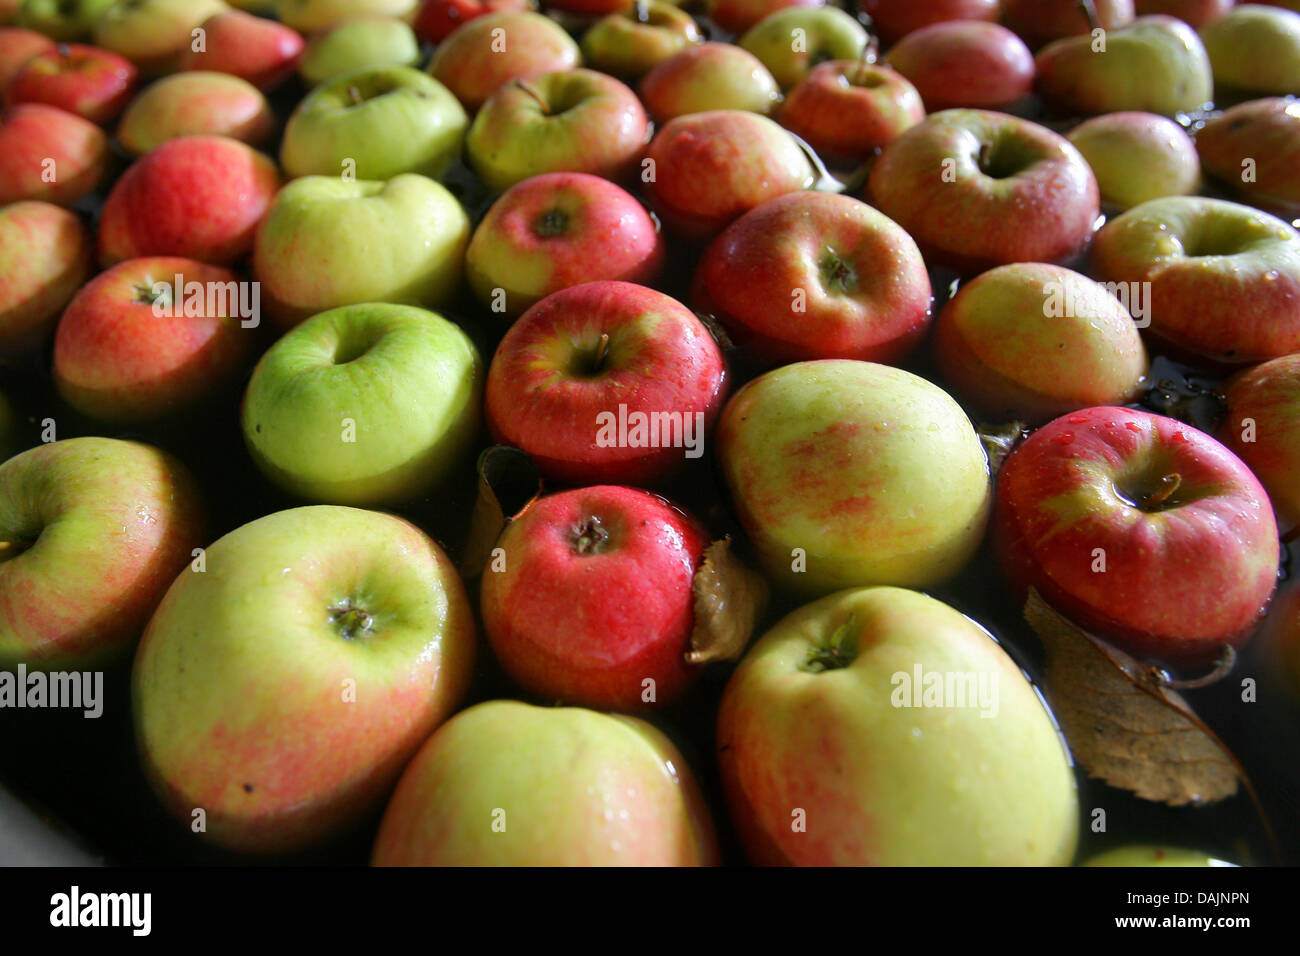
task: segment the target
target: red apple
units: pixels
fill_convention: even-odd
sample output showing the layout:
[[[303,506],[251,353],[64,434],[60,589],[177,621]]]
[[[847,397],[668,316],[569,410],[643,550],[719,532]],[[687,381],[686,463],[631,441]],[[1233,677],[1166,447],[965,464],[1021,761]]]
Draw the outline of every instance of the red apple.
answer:
[[[63,208],[39,201],[21,201],[0,207],[0,355],[21,353],[42,345],[64,307],[91,273],[93,258],[93,244],[89,231],[77,215]]]
[[[1175,17],[1198,29],[1206,24],[1227,14],[1236,4],[1236,0],[1135,0],[1136,14],[1140,16],[1157,15],[1167,15]]]
[[[738,35],[742,34],[774,12],[792,7],[815,7],[824,5],[827,0],[708,0],[708,13],[711,19],[725,31]]]
[[[1196,135],[1195,146],[1201,162],[1208,173],[1247,202],[1294,218],[1300,210],[1300,102],[1290,98],[1271,97],[1240,103],[1207,120]]]
[[[955,20],[995,21],[998,15],[999,0],[928,0],[921,2],[914,0],[862,0],[859,6],[861,11],[871,17],[873,31],[889,44],[914,31],[936,23]]]
[[[1255,629],[1276,587],[1279,554],[1278,529],[1265,490],[1244,463],[1213,438],[1179,421],[1141,411],[1103,406],[1070,413],[1037,430],[1006,459],[997,477],[994,536],[1005,575],[1021,595],[1030,586],[1074,622],[1139,657],[1173,665],[1199,665],[1215,659],[1225,644],[1242,645]]]
[[[68,207],[90,193],[104,180],[110,155],[109,139],[98,126],[72,113],[45,104],[27,103],[7,108],[0,117],[0,205],[24,199],[36,199]]]
[[[173,74],[152,83],[129,104],[118,125],[117,140],[124,149],[136,156],[145,154],[168,140],[188,135],[210,135],[228,137],[253,145],[265,143],[274,131],[275,118],[265,97],[256,87],[241,78],[225,73],[195,71]]]
[[[439,44],[427,68],[428,72],[447,87],[469,112],[477,111],[490,96],[513,79],[572,69],[579,65],[581,57],[578,45],[554,20],[526,10],[486,14],[459,28]]]
[[[438,44],[465,22],[489,13],[531,11],[537,9],[534,0],[424,0],[417,12],[413,24],[413,29],[421,39]]]
[[[120,113],[134,92],[139,72],[131,62],[109,51],[78,44],[60,44],[53,49],[38,54],[27,62],[10,81],[5,90],[6,104],[27,102],[42,103],[60,108],[102,125],[109,123]]]
[[[0,90],[2,90],[27,61],[38,54],[55,48],[55,42],[37,31],[13,27],[0,27]]]
[[[227,73],[237,76],[265,91],[272,89],[294,74],[305,45],[303,37],[297,32],[281,23],[236,10],[227,10],[211,16],[201,24],[206,38],[202,50],[196,50],[192,43],[180,54],[177,69],[181,71],[200,70]]]
[[[1229,380],[1224,391],[1227,407],[1218,431],[1219,438],[1247,464],[1269,492],[1281,522],[1288,526],[1300,525],[1300,352],[1259,364]]]
[[[1016,33],[1032,48],[1037,48],[1051,41],[1065,37],[1089,33],[1093,27],[1088,18],[1083,4],[1076,0],[1001,0],[1001,22]],[[1135,17],[1134,0],[1092,0],[1097,19],[1097,27],[1108,30],[1128,25]]]
[[[897,72],[885,66],[858,61],[836,60],[819,64],[787,94],[778,116],[780,124],[809,143],[827,164],[857,166],[878,149],[924,119],[925,111],[917,89]]]
[[[929,112],[960,106],[994,108],[1005,106],[1029,95],[1033,87],[1035,66],[1033,54],[1014,33],[997,24],[979,21],[955,21],[935,24],[909,33],[888,52],[888,64],[909,80],[919,92]]]
[[[774,112],[781,101],[780,88],[767,67],[750,52],[731,44],[709,42],[691,46],[660,62],[642,78],[637,91],[656,122],[663,123],[678,116],[714,110],[746,110],[766,115]]]

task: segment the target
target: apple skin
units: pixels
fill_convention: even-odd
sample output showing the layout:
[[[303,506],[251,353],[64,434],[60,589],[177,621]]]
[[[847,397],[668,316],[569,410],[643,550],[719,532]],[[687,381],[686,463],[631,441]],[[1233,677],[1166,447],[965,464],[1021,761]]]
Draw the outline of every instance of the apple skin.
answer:
[[[99,421],[122,423],[156,420],[175,414],[227,383],[242,369],[252,349],[254,332],[242,328],[239,315],[156,315],[149,292],[157,281],[172,286],[178,274],[187,282],[222,283],[233,289],[240,278],[229,270],[182,258],[161,258],[127,260],[101,273],[78,292],[62,315],[54,341],[53,379],[61,397],[77,411]]]
[[[836,60],[819,64],[786,96],[778,116],[780,124],[809,143],[823,160],[832,165],[855,166],[925,118],[925,110],[916,88],[896,71],[884,66],[852,61]]]
[[[413,22],[414,29],[418,37],[438,45],[457,28],[467,22],[480,16],[501,12],[527,12],[536,10],[536,0],[425,0],[420,6]]]
[[[1194,28],[1198,29],[1230,12],[1236,4],[1236,0],[1135,0],[1136,12],[1138,16],[1159,15],[1169,15],[1184,21]]]
[[[254,275],[261,284],[263,303],[272,319],[282,328],[289,328],[317,312],[360,302],[391,302],[431,307],[446,303],[459,288],[471,228],[466,213],[452,194],[433,179],[405,173],[386,182],[362,181],[347,182],[335,177],[306,177],[290,183],[280,191],[257,232],[253,261]]]
[[[114,4],[114,0],[24,0],[16,20],[17,26],[40,32],[58,42],[85,42],[90,40],[95,23],[102,14]]]
[[[872,169],[867,187],[869,201],[914,236],[924,254],[965,273],[975,273],[1002,264],[1023,261],[1061,262],[1071,259],[1086,247],[1099,214],[1099,193],[1096,178],[1080,153],[1063,137],[1035,123],[1001,113],[979,110],[949,110],[931,115],[890,143]]]
[[[1280,524],[1292,528],[1300,523],[1300,412],[1300,353],[1279,357],[1242,372],[1230,379],[1223,390],[1227,407],[1217,433],[1220,440],[1246,463],[1269,492]]]
[[[119,0],[95,20],[93,31],[94,45],[125,57],[146,73],[161,74],[175,70],[179,59],[193,44],[192,31],[200,26],[210,17],[228,9],[223,0]]]
[[[659,63],[642,78],[638,91],[650,114],[661,124],[679,116],[718,110],[743,110],[765,115],[775,112],[781,101],[780,88],[768,69],[752,53],[731,44],[709,42],[691,46]]]
[[[894,587],[870,587],[841,591],[793,611],[752,645],[727,683],[717,717],[718,762],[732,818],[750,859],[761,865],[952,866],[1068,866],[1076,848],[1079,810],[1073,772],[1053,721],[1019,667],[979,625],[933,597]],[[995,678],[997,712],[991,717],[978,707],[902,707],[896,705],[897,674],[911,676],[917,667],[930,673],[955,672]],[[837,632],[850,639],[853,648],[820,672],[807,668],[825,654]],[[806,813],[806,832],[791,826],[796,808]]]
[[[44,201],[63,206],[72,205],[91,193],[105,178],[110,157],[109,139],[98,126],[64,110],[38,103],[26,103],[7,108],[0,116],[0,205],[28,199]],[[53,169],[53,182],[45,179],[46,169]]]
[[[1150,334],[1200,361],[1231,365],[1258,362],[1300,350],[1300,233],[1282,220],[1250,207],[1205,197],[1167,197],[1145,203],[1108,222],[1097,234],[1091,253],[1091,272],[1100,282],[1149,283]]]
[[[1094,117],[1073,128],[1066,136],[1086,159],[1096,175],[1103,204],[1122,211],[1152,199],[1173,195],[1194,194],[1201,184],[1200,163],[1194,143],[1178,123],[1157,114],[1138,112],[1116,112]]]
[[[1283,95],[1300,93],[1300,13],[1260,4],[1243,4],[1202,28],[1201,36],[1213,68],[1214,81],[1219,87],[1253,95]]]
[[[356,179],[386,180],[403,173],[416,173],[436,178],[442,176],[460,153],[469,119],[451,92],[438,81],[413,67],[396,66],[358,70],[335,77],[312,90],[295,108],[286,125],[280,153],[280,162],[290,179],[311,175],[339,176],[349,169]]]
[[[443,482],[464,459],[477,436],[481,418],[482,364],[475,346],[460,328],[441,316],[416,307],[383,303],[367,303],[338,308],[316,315],[291,330],[265,353],[254,370],[242,403],[241,418],[245,441],[254,462],[269,479],[292,494],[309,501],[362,506],[408,501]],[[353,437],[343,435],[350,420]]]
[[[575,286],[547,296],[520,317],[502,339],[489,368],[485,403],[486,417],[494,439],[526,450],[544,476],[556,482],[654,485],[680,468],[685,460],[686,447],[603,447],[597,444],[601,413],[617,414],[622,403],[630,413],[678,413],[696,423],[700,414],[707,434],[724,400],[727,376],[723,355],[706,327],[683,304],[654,290],[622,281],[602,281]],[[602,333],[610,337],[599,373],[591,373]]]
[[[269,140],[274,130],[275,119],[267,100],[257,88],[243,79],[226,73],[194,71],[173,74],[152,83],[131,102],[122,116],[117,132],[117,141],[129,153],[140,156],[169,140],[190,135],[220,136],[257,146]]]
[[[695,273],[692,298],[699,311],[711,313],[725,325],[732,340],[775,365],[829,357],[888,363],[900,361],[918,343],[929,325],[932,296],[927,270],[917,246],[903,229],[865,203],[846,195],[801,190],[766,201],[736,220],[709,245]],[[796,291],[804,292],[803,310],[794,311]]]
[[[8,27],[0,27],[0,90],[3,90],[13,76],[18,73],[26,62],[38,54],[55,49],[55,43],[43,34],[30,30]]]
[[[1029,95],[1033,89],[1035,66],[1033,54],[1014,32],[996,24],[980,21],[951,21],[931,25],[909,33],[889,51],[888,64],[909,80],[922,96],[927,111],[934,112],[954,107],[995,108],[1008,105]]]
[[[706,242],[741,215],[770,198],[811,187],[816,174],[804,150],[772,120],[746,111],[724,110],[690,114],[672,119],[657,132],[646,153],[647,159],[653,163],[653,178],[644,183],[644,195],[669,231],[690,242]]]
[[[1257,626],[1276,587],[1279,552],[1277,525],[1265,490],[1243,462],[1213,438],[1181,422],[1142,411],[1102,406],[1070,413],[1038,429],[1009,455],[998,473],[994,526],[995,551],[1015,596],[1032,587],[1070,620],[1135,656],[1174,666],[1201,666],[1213,661],[1225,645],[1243,645]],[[1170,474],[1182,480],[1164,501],[1154,501]],[[1105,571],[1094,570],[1104,554]]]
[[[735,510],[770,581],[794,593],[819,596],[841,588],[877,584],[925,588],[949,579],[966,563],[981,542],[990,502],[989,463],[974,428],[957,403],[937,386],[902,369],[851,360],[826,360],[786,365],[749,382],[726,405],[713,438],[718,459]],[[801,557],[807,569],[795,568]]]
[[[264,91],[274,89],[294,74],[304,49],[304,40],[300,34],[282,24],[236,10],[225,10],[210,17],[201,24],[206,37],[203,51],[197,51],[190,44],[180,55],[177,65],[179,71],[215,71],[238,76]]]
[[[826,0],[706,0],[705,4],[709,18],[726,32],[741,35],[775,12],[793,7],[813,8],[823,6]]]
[[[30,352],[44,344],[64,307],[92,273],[94,246],[89,230],[77,215],[63,208],[39,201],[19,201],[0,207],[0,355],[9,356]]]
[[[562,492],[539,499],[507,527],[496,543],[503,553],[504,570],[488,570],[483,575],[480,605],[485,633],[505,671],[517,685],[538,699],[619,712],[654,711],[675,701],[701,671],[685,661],[695,620],[692,581],[710,541],[706,530],[694,517],[656,495],[636,488],[599,485]],[[646,702],[646,681],[654,681],[652,699]]]
[[[105,201],[99,227],[99,258],[104,267],[129,258],[170,255],[229,266],[252,251],[255,230],[266,213],[281,183],[274,162],[243,143],[220,136],[188,136],[167,141],[131,165],[115,184]]]
[[[1093,28],[1079,0],[1000,0],[1000,21],[1015,32],[1032,48],[1038,48],[1050,42],[1067,37],[1090,34]],[[1109,32],[1129,25],[1135,18],[1134,0],[1093,0],[1098,26]]]
[[[110,663],[132,647],[175,575],[192,559],[192,550],[203,543],[203,513],[194,479],[180,462],[152,445],[88,436],[41,444],[0,464],[0,538],[30,544],[25,549],[9,549],[0,565],[0,667],[10,668],[19,663],[50,670],[77,669]]]
[[[859,22],[839,8],[830,6],[796,7],[777,10],[748,30],[738,41],[740,46],[754,55],[766,66],[782,89],[787,90],[805,78],[814,66],[828,60],[860,60],[868,43],[868,33]],[[803,30],[803,49],[797,52],[793,49],[797,30]]]
[[[991,422],[1017,421],[1036,426],[1074,409],[1131,402],[1140,395],[1148,369],[1148,356],[1135,323],[1119,299],[1093,280],[1062,267],[1038,263],[1020,263],[996,267],[963,284],[939,314],[931,341],[933,353],[944,380]]]
[[[1207,120],[1196,136],[1196,150],[1207,173],[1230,188],[1246,202],[1277,212],[1286,212],[1289,219],[1300,206],[1300,103],[1288,98],[1266,98],[1238,104]],[[1253,181],[1244,181],[1247,158],[1252,160]]]
[[[872,30],[888,44],[892,44],[911,32],[936,23],[956,20],[993,21],[998,18],[999,0],[929,0],[921,4],[914,0],[861,0],[858,8],[872,19]]]
[[[62,44],[53,49],[38,54],[26,62],[5,88],[5,100],[8,105],[26,102],[39,102],[66,110],[101,125],[107,124],[117,117],[135,92],[138,72],[129,61],[110,52],[78,44]]]
[[[632,195],[605,179],[585,173],[549,173],[527,179],[506,191],[492,206],[476,228],[466,254],[466,272],[471,287],[482,303],[493,308],[499,288],[504,292],[503,316],[515,317],[549,294],[585,282],[609,279],[648,285],[658,277],[664,263],[665,245],[652,218]]]
[[[342,831],[380,806],[407,762],[433,730],[455,710],[467,690],[475,653],[475,627],[467,597],[451,561],[425,533],[398,517],[350,508],[319,506],[275,512],[230,532],[206,549],[204,573],[180,572],[154,615],[137,652],[132,677],[132,702],[137,741],[144,772],[167,809],[188,825],[196,806],[206,810],[205,840],[248,853],[282,852],[311,845]]]
[[[305,86],[313,87],[336,76],[356,70],[388,66],[415,66],[420,59],[419,43],[411,27],[400,20],[383,18],[365,18],[344,22],[310,39],[297,68]]]
[[[408,766],[384,815],[371,857],[374,866],[670,866],[717,865],[720,861],[709,810],[689,766],[672,742],[652,725],[634,717],[603,714],[579,708],[538,707],[515,701],[498,700],[478,704],[456,715],[434,734]],[[493,820],[501,820],[505,828],[494,832]]]
[[[275,12],[282,23],[303,34],[313,34],[325,31],[347,20],[362,16],[382,16],[406,19],[415,12],[419,0],[276,0]]]
[[[580,47],[554,20],[530,11],[506,11],[473,18],[472,22],[458,29],[438,45],[427,68],[431,75],[447,86],[468,111],[477,112],[489,97],[510,81],[537,74],[577,69],[581,60]]]
[[[1174,847],[1147,845],[1132,845],[1115,848],[1096,855],[1078,865],[1084,867],[1213,867],[1236,866],[1201,851]],[[1173,6],[1169,2],[1160,6]]]
[[[687,13],[668,2],[649,0],[644,5],[644,15],[634,10],[612,13],[604,17],[586,31],[581,40],[582,55],[587,65],[627,80],[638,79],[660,63],[692,45],[702,42],[702,36],[693,18]]]

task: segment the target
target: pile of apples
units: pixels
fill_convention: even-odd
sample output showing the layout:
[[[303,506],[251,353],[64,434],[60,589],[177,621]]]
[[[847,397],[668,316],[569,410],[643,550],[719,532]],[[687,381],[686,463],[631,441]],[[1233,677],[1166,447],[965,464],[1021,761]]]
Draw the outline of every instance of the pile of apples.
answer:
[[[756,864],[1071,865],[1081,837],[1075,768],[1050,712],[1016,660],[977,622],[930,594],[983,559],[996,561],[998,600],[1018,613],[1031,590],[1096,638],[1170,671],[1203,671],[1258,632],[1277,590],[1282,537],[1300,521],[1300,232],[1300,4],[1185,0],[758,0],[444,0],[0,0],[0,350],[4,357],[0,482],[0,668],[30,672],[96,669],[129,660],[138,758],[161,803],[200,840],[246,854],[290,854],[375,824],[374,864],[710,864],[730,832]],[[487,444],[526,452],[545,492],[502,520],[482,568],[466,564],[467,487]],[[758,636],[719,664],[698,653],[706,593],[728,563],[723,537],[773,594]],[[1144,408],[1154,356],[1226,385],[1214,434]],[[218,464],[162,446],[213,409],[243,431],[244,458]],[[248,522],[209,508],[217,476],[232,468],[256,475],[270,503]],[[666,730],[684,701],[707,710],[717,750],[690,765]],[[1300,600],[1289,599],[1277,621],[1283,668],[1300,688]],[[931,698],[927,674],[993,686],[991,708]],[[498,664],[515,699],[481,699],[475,673]],[[414,516],[444,510],[460,530],[446,550]],[[710,628],[738,627],[744,608],[724,588]],[[981,437],[1010,422],[1019,439],[1000,462]],[[689,486],[704,505],[694,515],[666,495]],[[717,774],[725,799],[707,799],[699,774]]]

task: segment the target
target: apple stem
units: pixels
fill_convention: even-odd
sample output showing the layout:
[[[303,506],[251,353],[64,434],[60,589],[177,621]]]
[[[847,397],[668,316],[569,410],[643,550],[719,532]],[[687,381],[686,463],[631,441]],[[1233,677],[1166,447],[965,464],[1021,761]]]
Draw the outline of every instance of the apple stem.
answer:
[[[1143,499],[1142,506],[1144,510],[1159,506],[1168,500],[1178,489],[1181,485],[1182,479],[1179,473],[1171,473],[1161,478],[1160,488]]]
[[[1187,679],[1179,679],[1163,668],[1151,667],[1150,672],[1156,683],[1175,690],[1196,689],[1210,686],[1228,676],[1235,667],[1238,655],[1236,649],[1231,645],[1225,645],[1213,668],[1207,673],[1199,677]]]
[[[360,105],[364,102],[364,98],[361,93],[358,87],[354,86],[349,86],[347,92],[348,97],[353,106]]]
[[[27,541],[21,540],[7,541],[0,541],[0,558],[6,559],[15,556],[25,550],[31,543]]]
[[[537,102],[541,108],[544,115],[550,115],[550,107],[546,100],[537,89],[530,84],[520,79],[514,81],[516,86],[527,94]]]
[[[601,547],[609,538],[609,533],[603,526],[599,518],[592,515],[577,529],[572,542],[577,552],[584,555],[599,551]]]
[[[593,363],[593,371],[598,373],[602,369],[608,349],[610,338],[608,333],[602,332],[598,343],[596,352]]]
[[[1089,22],[1090,30],[1095,30],[1100,28],[1100,24],[1094,1],[1095,0],[1079,0],[1078,5]]]

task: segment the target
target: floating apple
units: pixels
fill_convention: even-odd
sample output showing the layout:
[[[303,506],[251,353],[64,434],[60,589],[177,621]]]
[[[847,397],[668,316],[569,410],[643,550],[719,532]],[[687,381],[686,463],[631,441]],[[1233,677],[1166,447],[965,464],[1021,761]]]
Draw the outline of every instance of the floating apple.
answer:
[[[765,115],[774,112],[780,103],[780,89],[775,79],[764,65],[751,53],[734,45],[712,42],[691,46],[659,63],[643,77],[638,89],[647,109],[657,122],[664,123],[678,116],[715,110],[746,110]]]
[[[200,48],[192,43],[180,54],[176,69],[223,72],[237,76],[264,90],[272,90],[293,74],[304,48],[302,35],[280,23],[236,10],[225,10],[211,16],[201,24],[205,41]]]
[[[298,66],[299,74],[305,85],[313,87],[337,76],[357,70],[391,66],[414,66],[420,59],[419,43],[411,27],[400,20],[388,18],[363,18],[344,22],[311,38],[305,48]]]
[[[137,156],[145,154],[166,141],[189,135],[221,136],[257,146],[269,139],[274,129],[274,117],[266,98],[255,86],[238,77],[223,73],[195,71],[174,74],[154,82],[132,101],[121,118],[117,132],[117,140],[127,151]]]
[[[595,24],[582,36],[581,46],[583,58],[589,66],[628,80],[637,79],[661,62],[692,45],[701,42],[701,34],[693,18],[687,13],[670,3],[659,0],[634,3],[629,10],[610,13]]]
[[[782,89],[789,89],[806,77],[814,66],[828,60],[857,60],[862,58],[868,42],[867,32],[859,22],[839,8],[830,6],[794,6],[779,10],[766,17],[746,32],[738,41],[740,46],[756,56],[770,72]]]
[[[63,308],[91,274],[94,249],[89,231],[77,215],[63,208],[39,201],[19,201],[0,207],[0,355],[12,355],[32,351],[44,344]]]
[[[422,39],[438,44],[459,27],[468,21],[487,14],[500,12],[531,11],[537,9],[534,0],[423,0],[413,20],[414,31]]]
[[[1262,4],[1242,4],[1203,27],[1201,34],[1212,65],[1215,83],[1230,90],[1255,95],[1282,95],[1300,93],[1300,13]]]
[[[1096,23],[1091,21],[1085,6],[1077,0],[1000,0],[1000,21],[1020,36],[1030,47],[1037,48],[1057,39],[1087,34],[1099,28],[1107,33],[1129,25],[1135,18],[1134,0],[1090,0]],[[996,15],[986,19],[996,19]]]
[[[889,51],[888,64],[910,81],[920,94],[928,111],[934,112],[953,107],[997,108],[1007,106],[1029,95],[1033,88],[1035,69],[1033,54],[1014,33],[999,25],[980,21],[949,21],[921,28],[908,34]]]
[[[861,0],[860,9],[871,18],[872,28],[887,43],[891,44],[915,30],[940,22],[959,20],[994,21],[998,18],[999,0],[928,0],[924,3],[918,3],[913,0]]]
[[[1221,441],[1247,464],[1269,492],[1280,522],[1289,526],[1300,524],[1300,374],[1300,352],[1270,360],[1238,374],[1228,382],[1224,390],[1227,407],[1217,434]]]
[[[563,29],[550,18],[528,11],[505,11],[477,17],[439,43],[428,66],[429,74],[447,86],[468,111],[477,112],[490,96],[510,81],[536,74],[576,69],[581,59],[579,47]]]
[[[109,139],[98,126],[74,114],[41,103],[23,103],[0,112],[0,205],[27,199],[39,200],[68,207],[91,193],[104,180],[110,156]]]
[[[1201,162],[1208,173],[1247,202],[1269,209],[1290,214],[1300,208],[1300,102],[1288,98],[1274,97],[1240,103],[1207,120],[1196,136],[1195,146]]]
[[[1094,117],[1073,128],[1066,136],[1088,162],[1097,177],[1102,203],[1124,210],[1154,198],[1195,193],[1200,185],[1200,165],[1196,147],[1180,125],[1166,117],[1144,112],[1116,112]]]
[[[3,90],[10,80],[33,56],[55,48],[55,43],[43,34],[30,30],[6,27],[0,27],[0,90]]]

